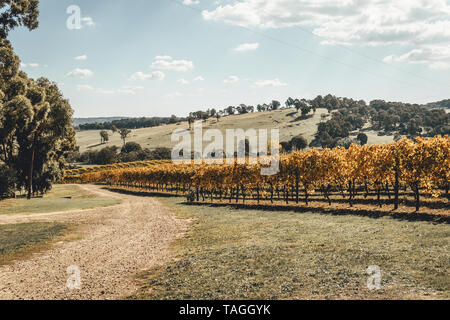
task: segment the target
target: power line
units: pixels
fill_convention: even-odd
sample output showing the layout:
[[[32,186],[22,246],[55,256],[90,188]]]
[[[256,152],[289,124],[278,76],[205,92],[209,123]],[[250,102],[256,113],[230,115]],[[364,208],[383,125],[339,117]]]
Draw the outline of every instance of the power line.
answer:
[[[352,53],[360,56],[369,60],[379,63],[383,65],[404,73],[414,76],[418,78],[444,86],[448,86],[441,83],[439,82],[422,76],[399,67],[389,64],[383,61],[352,49],[339,43],[335,43],[334,45],[344,49]],[[327,38],[320,36],[309,30],[297,25],[294,25],[293,27],[310,34],[320,39],[329,40]]]
[[[404,82],[392,77],[385,75],[366,70],[321,54],[309,49],[288,42],[268,35],[264,33],[241,25],[236,26],[240,28],[271,40],[301,51],[317,56],[325,60],[338,64],[342,65],[355,70],[369,74],[373,76],[384,78],[397,82],[403,85],[410,86],[418,86],[413,84]],[[398,70],[423,79],[429,81],[433,80],[428,79],[397,67],[387,64],[384,62],[353,50],[342,45],[338,44],[337,45],[353,53],[361,56],[365,58],[382,64],[393,68]],[[194,7],[191,5],[184,4],[182,1],[176,0],[169,0],[177,4],[190,9],[194,11],[202,13],[202,9]],[[293,26],[299,29],[320,38],[324,39],[326,38],[321,37],[306,29],[302,28],[298,26]]]

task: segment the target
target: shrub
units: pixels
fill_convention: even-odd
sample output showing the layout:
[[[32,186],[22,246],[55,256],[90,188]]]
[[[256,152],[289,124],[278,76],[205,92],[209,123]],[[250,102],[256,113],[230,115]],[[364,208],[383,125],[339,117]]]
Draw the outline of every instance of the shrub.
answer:
[[[359,133],[357,137],[357,138],[359,141],[361,145],[363,145],[367,144],[368,140],[368,139],[367,135],[363,133]]]
[[[17,182],[16,174],[15,171],[5,165],[0,165],[0,199],[8,198],[10,197],[14,197],[15,191],[15,186]]]

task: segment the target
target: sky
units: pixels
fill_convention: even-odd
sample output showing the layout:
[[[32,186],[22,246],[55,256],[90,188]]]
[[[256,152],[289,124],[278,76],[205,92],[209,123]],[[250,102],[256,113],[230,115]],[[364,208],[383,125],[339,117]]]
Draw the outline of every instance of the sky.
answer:
[[[450,0],[208,0],[40,0],[39,28],[30,32],[24,28],[16,28],[9,37],[22,62],[21,69],[34,78],[44,76],[58,83],[65,97],[69,99],[77,117],[130,116],[186,116],[189,112],[211,108],[222,109],[228,106],[242,104],[255,105],[277,100],[284,102],[288,97],[309,99],[319,95],[331,94],[369,101],[377,99],[415,103],[424,103],[450,98]],[[77,25],[77,11],[73,6],[79,7],[81,25]]]

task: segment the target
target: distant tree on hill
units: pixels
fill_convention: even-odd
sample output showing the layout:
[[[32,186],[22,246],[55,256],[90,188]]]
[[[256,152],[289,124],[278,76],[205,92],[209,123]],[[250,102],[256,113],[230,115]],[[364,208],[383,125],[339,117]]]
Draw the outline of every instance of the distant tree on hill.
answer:
[[[248,113],[247,106],[244,104],[242,104],[237,107],[236,108],[237,112],[240,114],[244,114]]]
[[[360,144],[363,145],[367,144],[368,140],[368,139],[367,135],[363,133],[359,133],[357,137],[357,140],[359,140]]]
[[[174,124],[178,122],[177,116],[176,115],[172,115],[169,121],[170,124]]]
[[[189,130],[193,129],[192,128],[192,124],[194,123],[194,117],[192,117],[191,114],[188,118]]]
[[[302,150],[308,147],[308,143],[306,139],[301,135],[300,135],[293,137],[290,141],[281,143],[282,146],[285,151],[288,152]]]
[[[273,100],[271,103],[271,110],[278,110],[281,105],[282,104],[278,101],[277,100]]]
[[[122,147],[121,152],[122,153],[124,153],[137,152],[142,150],[142,146],[135,142],[128,142]]]
[[[293,98],[289,97],[285,103],[286,107],[291,108],[293,106],[294,106],[295,101],[294,100]]]
[[[170,148],[160,147],[159,147],[152,151],[151,152],[151,156],[152,160],[170,160],[172,156],[172,151]]]
[[[109,135],[107,131],[105,130],[101,130],[103,131],[100,131],[101,143],[105,143],[109,141]]]
[[[126,140],[129,135],[132,131],[128,129],[120,129],[119,132],[120,135],[124,145],[126,144]]]
[[[110,147],[106,147],[97,152],[95,159],[92,159],[93,163],[94,164],[103,165],[116,163],[118,160],[117,148],[116,146],[112,146]]]
[[[308,146],[308,142],[302,135],[298,135],[298,136],[292,138],[290,142],[291,149],[299,150],[303,150],[304,149]]]
[[[236,110],[234,106],[230,106],[225,109],[225,110],[228,115],[234,115]]]

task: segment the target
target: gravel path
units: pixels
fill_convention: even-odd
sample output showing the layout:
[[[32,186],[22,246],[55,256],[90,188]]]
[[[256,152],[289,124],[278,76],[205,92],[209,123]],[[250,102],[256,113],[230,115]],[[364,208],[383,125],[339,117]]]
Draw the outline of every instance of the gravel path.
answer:
[[[0,299],[116,299],[125,297],[133,293],[138,288],[134,276],[138,272],[166,262],[168,245],[185,231],[188,221],[176,219],[175,214],[152,198],[115,194],[91,185],[82,187],[90,191],[122,199],[123,203],[113,207],[39,215],[3,217],[0,223],[12,223],[36,221],[46,221],[71,222],[81,225],[82,240],[58,243],[49,250],[35,255],[30,259],[6,266],[0,267]],[[79,266],[81,282],[81,289],[68,290],[67,281],[74,273],[66,273],[69,266]]]

